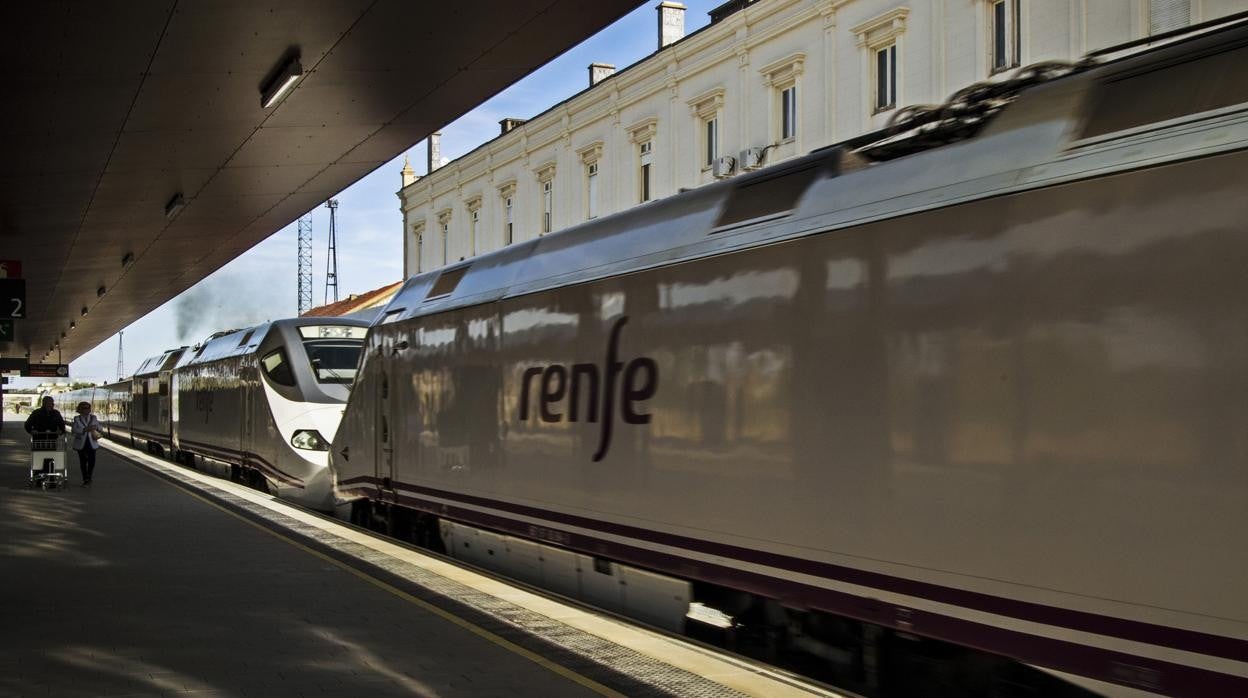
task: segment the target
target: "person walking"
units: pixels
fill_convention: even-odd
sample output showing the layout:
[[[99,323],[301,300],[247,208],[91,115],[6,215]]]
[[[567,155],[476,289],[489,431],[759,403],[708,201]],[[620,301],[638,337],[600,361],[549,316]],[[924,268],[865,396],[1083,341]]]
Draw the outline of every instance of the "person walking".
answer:
[[[32,411],[25,423],[25,431],[32,434],[36,432],[62,434],[65,430],[65,423],[61,414],[54,408],[54,398],[45,395],[41,402],[41,408]]]
[[[91,411],[91,406],[89,402],[83,401],[76,406],[77,416],[74,417],[71,429],[74,436],[73,447],[78,453],[82,475],[82,485],[87,487],[91,484],[98,446],[98,440],[102,435],[102,427],[98,419]]]

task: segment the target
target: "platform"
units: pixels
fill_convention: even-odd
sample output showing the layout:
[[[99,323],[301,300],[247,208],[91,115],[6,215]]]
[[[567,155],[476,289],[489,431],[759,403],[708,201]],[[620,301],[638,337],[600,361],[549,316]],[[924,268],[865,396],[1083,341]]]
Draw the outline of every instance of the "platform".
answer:
[[[112,445],[100,450],[93,485],[80,487],[75,457],[69,490],[47,492],[28,489],[24,432],[10,421],[0,431],[0,641],[0,696],[195,695],[509,696],[652,695],[831,695],[820,688],[759,666],[524,590],[325,518],[295,509],[260,493]]]

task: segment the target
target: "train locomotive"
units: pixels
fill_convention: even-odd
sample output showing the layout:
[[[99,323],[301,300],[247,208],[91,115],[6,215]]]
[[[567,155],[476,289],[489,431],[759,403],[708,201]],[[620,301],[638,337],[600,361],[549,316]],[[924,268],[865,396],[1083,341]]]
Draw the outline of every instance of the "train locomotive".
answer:
[[[307,507],[323,511],[333,510],[332,485],[328,469],[327,449],[335,435],[354,376],[368,322],[338,318],[305,318],[280,320],[245,329],[218,332],[196,346],[171,350],[146,360],[130,381],[64,393],[57,397],[64,411],[83,399],[93,403],[109,437],[213,474],[240,481]]]
[[[468,561],[674,630],[732,637],[732,643],[868,695],[1248,695],[1248,294],[1243,271],[1248,267],[1248,29],[1242,24],[1072,66],[1042,66],[899,120],[891,129],[410,278],[374,324],[330,459],[344,514]]]

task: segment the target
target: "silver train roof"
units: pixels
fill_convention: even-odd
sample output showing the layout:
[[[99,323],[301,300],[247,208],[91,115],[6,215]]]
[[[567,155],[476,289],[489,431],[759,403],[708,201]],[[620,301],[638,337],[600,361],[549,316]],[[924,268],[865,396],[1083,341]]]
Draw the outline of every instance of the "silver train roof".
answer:
[[[1248,117],[1234,122],[1204,120],[1159,138],[1149,138],[1147,124],[1129,126],[1132,117],[1110,114],[1115,104],[1097,96],[1132,76],[1206,54],[1240,53],[1248,39],[1248,29],[1240,17],[1228,27],[1113,60],[1106,58],[1069,66],[1065,76],[1025,83],[1008,101],[986,89],[999,104],[969,138],[924,147],[921,139],[939,136],[940,124],[921,123],[909,134],[897,127],[854,139],[769,168],[717,182],[409,278],[373,324],[383,324],[740,249],[963,202],[1088,177],[1090,172],[1101,173],[1238,148],[1248,136]],[[792,208],[725,226],[723,214],[756,183],[809,169],[815,172]],[[1128,127],[1109,133],[1095,133],[1095,122],[1126,123]],[[908,137],[920,139],[917,146],[897,157],[898,143]]]

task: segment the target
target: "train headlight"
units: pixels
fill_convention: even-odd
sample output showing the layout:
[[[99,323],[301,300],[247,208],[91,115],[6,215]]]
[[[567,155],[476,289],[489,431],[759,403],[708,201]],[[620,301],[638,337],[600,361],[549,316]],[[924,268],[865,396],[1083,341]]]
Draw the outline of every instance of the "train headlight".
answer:
[[[320,434],[317,430],[297,430],[291,438],[291,445],[298,449],[318,451],[327,451],[331,445]]]

